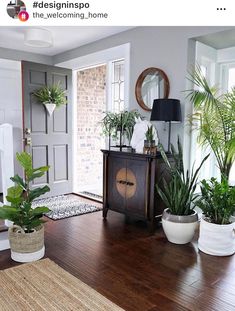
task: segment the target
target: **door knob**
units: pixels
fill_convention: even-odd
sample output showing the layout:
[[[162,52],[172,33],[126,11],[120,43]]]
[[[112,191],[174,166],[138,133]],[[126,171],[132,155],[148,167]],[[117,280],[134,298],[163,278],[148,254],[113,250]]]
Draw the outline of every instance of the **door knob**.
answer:
[[[26,135],[30,135],[31,133],[31,129],[29,128],[25,128],[25,133]]]
[[[32,144],[32,140],[31,137],[27,137],[23,139],[24,142],[26,146],[30,146]]]

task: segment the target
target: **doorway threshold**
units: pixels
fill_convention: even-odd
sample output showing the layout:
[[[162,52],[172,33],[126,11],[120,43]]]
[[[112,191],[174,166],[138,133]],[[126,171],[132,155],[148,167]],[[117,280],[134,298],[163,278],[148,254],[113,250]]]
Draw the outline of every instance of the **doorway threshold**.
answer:
[[[95,194],[91,192],[85,191],[80,191],[82,192],[74,193],[74,194],[88,199],[101,203],[103,202],[103,197],[101,195]]]

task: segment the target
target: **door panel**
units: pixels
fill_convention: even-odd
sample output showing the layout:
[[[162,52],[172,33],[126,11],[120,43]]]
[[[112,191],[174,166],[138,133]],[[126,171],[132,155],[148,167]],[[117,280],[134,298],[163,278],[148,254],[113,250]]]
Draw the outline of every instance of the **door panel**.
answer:
[[[47,146],[43,145],[45,146],[33,146],[32,149],[32,155],[33,165],[34,167],[47,166],[48,164],[48,150]],[[48,184],[49,182],[48,176],[48,172],[43,176],[41,177],[36,179],[33,181],[33,185],[35,185]]]
[[[133,190],[132,195],[127,198],[126,203],[126,210],[133,215],[144,217],[147,217],[147,208],[146,204],[147,200],[146,195],[147,192],[146,187],[148,186],[146,181],[147,173],[147,168],[146,161],[136,160],[135,161],[129,160],[127,162],[127,167],[132,174],[129,173],[129,176],[127,176],[127,181],[129,181],[129,185],[127,184],[129,191]]]
[[[126,193],[125,184],[120,182],[126,180],[126,161],[125,159],[121,159],[114,156],[112,159],[109,159],[109,165],[108,186],[109,209],[115,210],[120,212],[124,212],[125,210]]]
[[[67,105],[63,105],[55,110],[53,114],[53,132],[67,133],[68,131],[67,121],[68,117],[67,112]]]
[[[67,166],[64,165],[64,163],[68,163],[68,151],[67,145],[55,145],[54,148],[54,182],[62,181],[66,181],[68,178],[68,173]]]
[[[53,196],[72,192],[72,126],[72,71],[68,69],[23,61],[22,66],[23,95],[24,131],[24,137],[31,137],[32,144],[24,146],[26,151],[32,153],[34,167],[45,165],[49,165],[50,167],[48,174],[34,181],[33,186],[48,184],[51,190],[46,196]],[[45,85],[57,84],[59,82],[64,91],[66,89],[67,104],[55,109],[53,115],[49,116],[44,106],[36,100],[32,94],[37,89]],[[26,134],[25,129],[30,129],[30,134]]]
[[[46,134],[47,132],[47,114],[45,113],[45,109],[43,105],[36,104],[32,94],[30,97],[30,119],[31,131],[33,134],[42,133]]]

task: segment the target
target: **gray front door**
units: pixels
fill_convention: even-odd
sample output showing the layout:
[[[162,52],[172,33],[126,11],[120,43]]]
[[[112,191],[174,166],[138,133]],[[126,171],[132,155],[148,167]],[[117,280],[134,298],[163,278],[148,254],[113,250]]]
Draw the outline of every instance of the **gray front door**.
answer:
[[[50,169],[46,175],[34,181],[33,186],[48,184],[51,190],[48,196],[53,196],[72,192],[72,102],[72,71],[68,69],[23,61],[22,66],[23,98],[23,126],[25,138],[31,138],[31,143],[25,140],[25,151],[32,153],[33,163],[34,167],[49,165]],[[50,117],[43,104],[38,103],[32,93],[37,89],[45,85],[51,85],[59,83],[66,90],[67,98],[67,104],[55,109]]]

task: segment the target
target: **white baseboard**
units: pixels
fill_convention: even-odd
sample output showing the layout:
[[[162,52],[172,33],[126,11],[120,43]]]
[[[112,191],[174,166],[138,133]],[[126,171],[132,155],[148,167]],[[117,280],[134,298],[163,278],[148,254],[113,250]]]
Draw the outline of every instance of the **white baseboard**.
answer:
[[[5,232],[1,232],[0,235],[0,251],[5,250],[10,248],[8,237],[8,233],[7,231]]]

